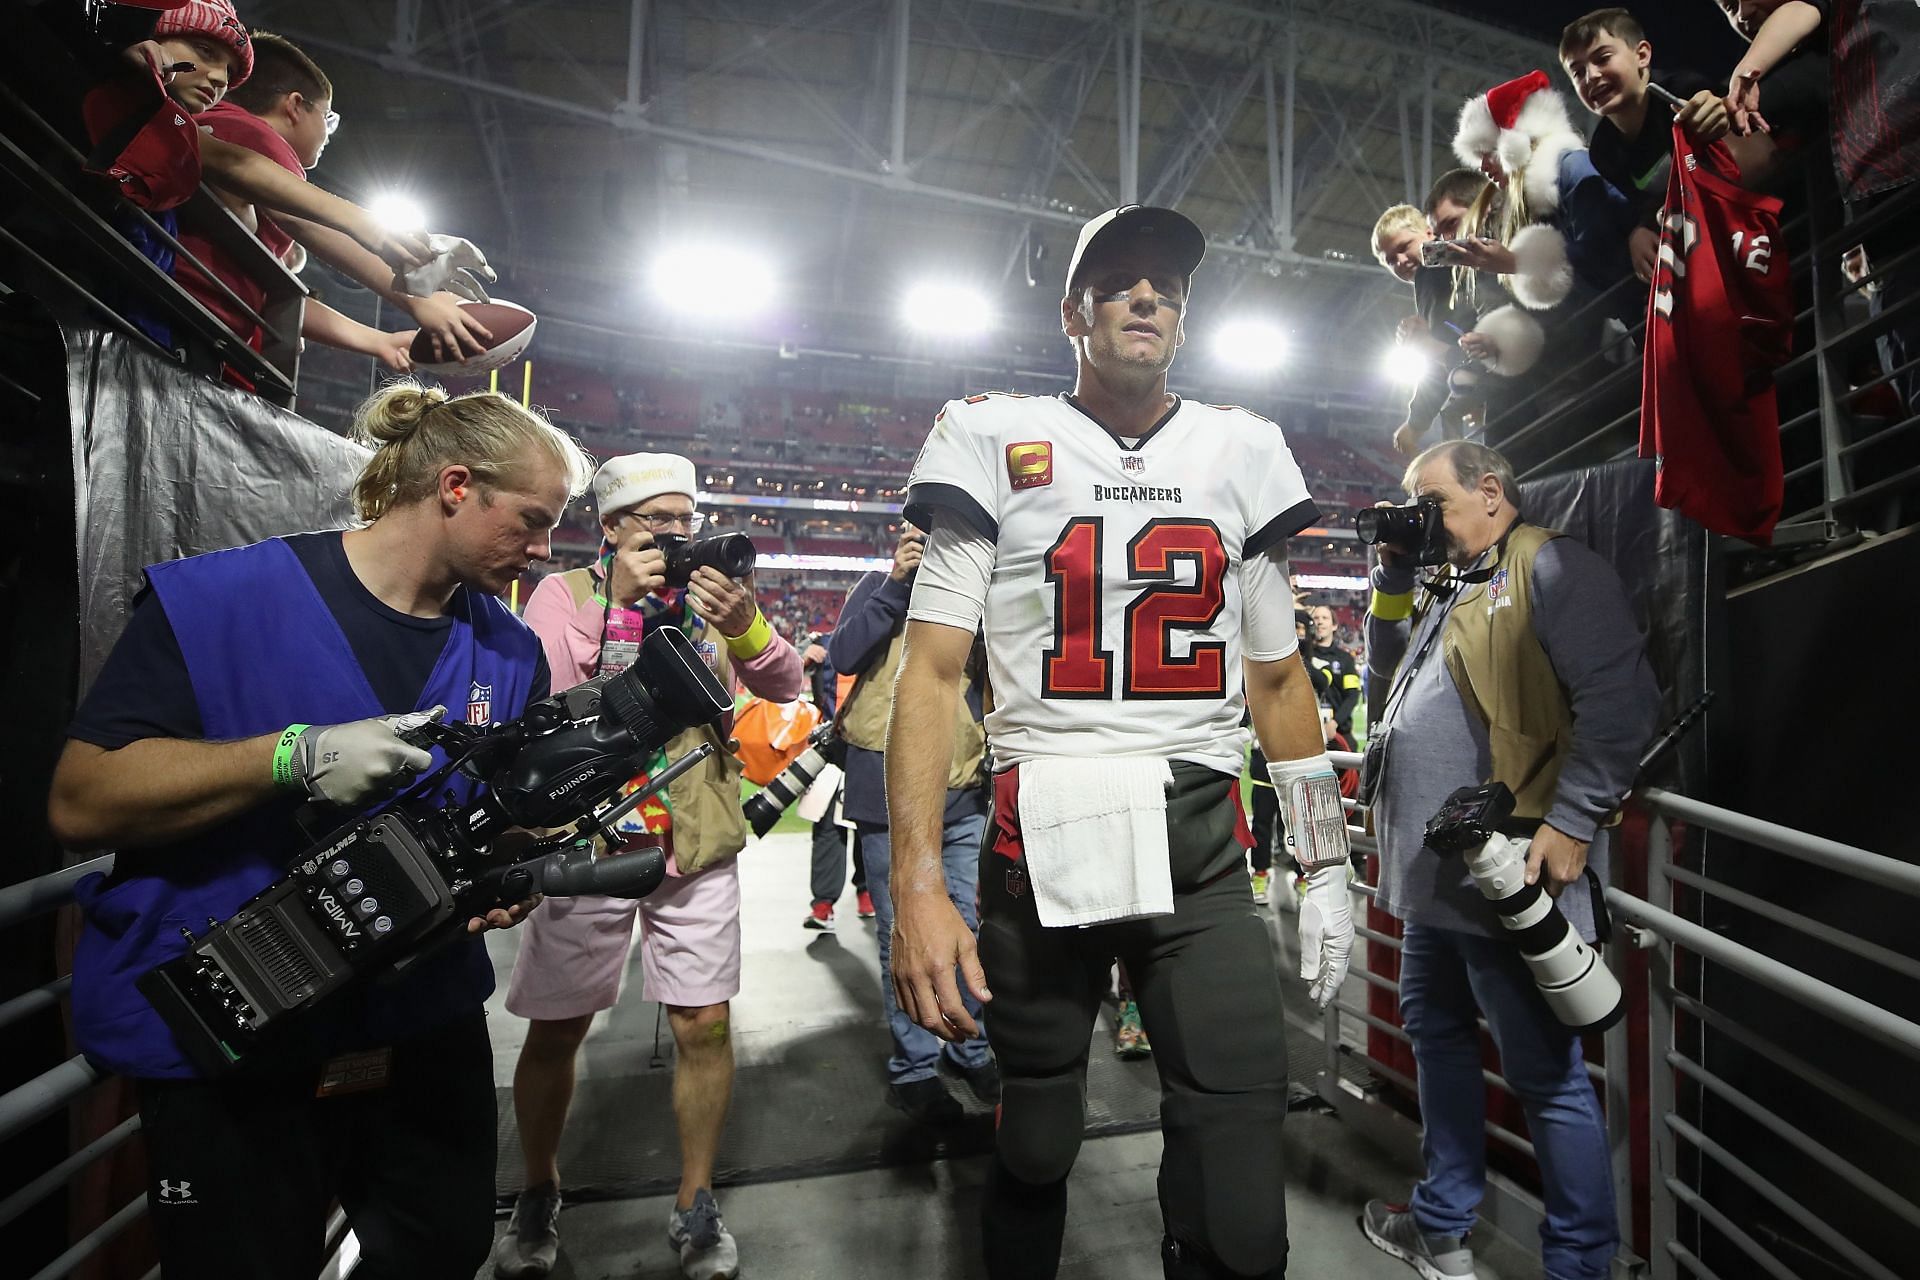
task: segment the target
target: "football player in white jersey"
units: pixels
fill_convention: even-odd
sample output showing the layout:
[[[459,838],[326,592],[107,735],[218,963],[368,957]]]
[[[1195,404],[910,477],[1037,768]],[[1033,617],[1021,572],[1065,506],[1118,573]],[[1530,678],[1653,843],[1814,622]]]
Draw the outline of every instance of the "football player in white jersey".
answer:
[[[1343,981],[1352,940],[1345,821],[1308,674],[1298,655],[1284,543],[1319,515],[1277,426],[1245,410],[1186,402],[1165,391],[1203,233],[1172,210],[1127,206],[1087,223],[1070,264],[1061,320],[1079,358],[1076,391],[1061,397],[976,396],[946,405],[909,479],[908,518],[932,531],[911,604],[887,747],[887,792],[893,830],[894,980],[902,1009],[948,1039],[974,1034],[955,976],[979,999],[1003,1076],[1003,1101],[982,1227],[990,1277],[1053,1277],[1065,1226],[1066,1182],[1084,1131],[1084,1083],[1091,1033],[1111,961],[1126,962],[1161,1078],[1164,1152],[1160,1181],[1165,1275],[1183,1280],[1284,1276],[1287,1256],[1280,1135],[1287,1097],[1278,961],[1241,867],[1246,838],[1237,798],[1248,708],[1286,816],[1289,849],[1310,880],[1301,916],[1302,974],[1323,1006]],[[994,815],[982,853],[979,944],[947,897],[939,856],[952,705],[976,628],[983,626],[996,705],[986,721],[996,763]]]

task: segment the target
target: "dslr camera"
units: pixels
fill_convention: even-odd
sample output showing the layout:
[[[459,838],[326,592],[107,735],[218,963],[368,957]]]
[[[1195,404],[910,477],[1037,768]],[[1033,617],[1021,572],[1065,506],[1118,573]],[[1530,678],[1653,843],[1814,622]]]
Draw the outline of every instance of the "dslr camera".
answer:
[[[1439,500],[1430,496],[1423,496],[1401,506],[1368,508],[1357,513],[1354,518],[1356,532],[1362,543],[1384,545],[1411,558],[1414,564],[1420,566],[1438,566],[1447,561],[1447,541]]]
[[[664,877],[664,855],[657,849],[596,860],[591,842],[572,831],[505,854],[495,843],[512,828],[562,828],[588,817],[609,838],[608,824],[712,752],[705,744],[648,781],[647,786],[602,810],[662,746],[689,727],[718,722],[732,701],[679,629],[667,627],[649,633],[633,666],[531,705],[518,720],[486,728],[439,722],[407,736],[418,747],[441,746],[449,758],[410,798],[361,814],[298,856],[287,874],[198,937],[188,932],[186,952],[141,976],[136,985],[165,1020],[185,1054],[205,1075],[223,1075],[261,1059],[344,989],[386,973],[401,971],[460,935],[469,918],[538,894],[643,897]],[[471,802],[461,803],[439,785],[457,772],[482,785]]]
[[[685,587],[696,569],[703,566],[715,568],[728,578],[741,578],[753,571],[757,553],[751,539],[744,533],[728,532],[697,539],[678,534],[655,535],[654,545],[661,549],[666,559],[665,577],[669,585]]]
[[[1540,885],[1525,882],[1529,839],[1509,837],[1501,829],[1512,817],[1515,799],[1504,783],[1456,789],[1425,827],[1425,846],[1440,853],[1461,855],[1478,889],[1490,902],[1520,953],[1548,1006],[1562,1024],[1584,1032],[1611,1026],[1624,1012],[1623,995],[1617,979],[1573,929],[1552,898]],[[1597,915],[1605,906],[1596,900]]]

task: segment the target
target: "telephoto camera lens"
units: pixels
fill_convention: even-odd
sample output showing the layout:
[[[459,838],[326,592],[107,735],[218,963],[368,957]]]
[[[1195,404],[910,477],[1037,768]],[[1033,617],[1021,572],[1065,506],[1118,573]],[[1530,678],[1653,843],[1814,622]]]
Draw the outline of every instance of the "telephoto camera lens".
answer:
[[[663,535],[656,537],[655,544],[664,552],[667,562],[665,575],[670,585],[685,586],[696,568],[710,566],[729,578],[743,578],[753,570],[757,552],[751,540],[745,533],[729,532],[694,540],[681,535]]]
[[[841,763],[845,750],[844,740],[833,733],[833,725],[821,725],[809,737],[809,745],[786,769],[743,805],[743,812],[756,837],[764,837],[778,821],[781,815],[805,793],[828,765]]]

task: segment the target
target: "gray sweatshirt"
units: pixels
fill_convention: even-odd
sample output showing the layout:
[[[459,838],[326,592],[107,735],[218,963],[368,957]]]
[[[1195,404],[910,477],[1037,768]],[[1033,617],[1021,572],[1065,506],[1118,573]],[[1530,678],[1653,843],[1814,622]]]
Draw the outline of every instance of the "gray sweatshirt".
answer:
[[[1435,638],[1410,674],[1398,670],[1444,622],[1451,602],[1443,599],[1428,610],[1415,634],[1411,619],[1392,622],[1366,616],[1365,635],[1369,686],[1406,677],[1391,713],[1392,742],[1373,811],[1381,858],[1379,905],[1400,920],[1486,935],[1500,934],[1502,926],[1457,859],[1424,848],[1424,826],[1452,790],[1489,781],[1491,759],[1486,729],[1462,702]],[[1597,827],[1631,782],[1636,762],[1657,729],[1662,699],[1618,577],[1608,563],[1571,537],[1550,540],[1537,553],[1532,578],[1532,625],[1571,705],[1573,746],[1560,775],[1547,822],[1570,837],[1593,840],[1588,859],[1603,884],[1609,883],[1607,833]],[[1571,885],[1558,900],[1569,921],[1590,942],[1594,936],[1590,894],[1583,885]],[[1372,575],[1375,588],[1391,595],[1415,589],[1414,570],[1376,565]]]

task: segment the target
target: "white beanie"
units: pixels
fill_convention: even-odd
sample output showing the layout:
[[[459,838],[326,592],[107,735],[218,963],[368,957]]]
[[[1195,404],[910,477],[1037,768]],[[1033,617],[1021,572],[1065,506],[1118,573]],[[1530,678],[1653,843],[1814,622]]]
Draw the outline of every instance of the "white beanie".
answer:
[[[661,453],[637,453],[610,458],[598,469],[591,483],[598,516],[603,519],[610,514],[634,507],[660,494],[677,493],[697,498],[695,465],[685,456]]]

